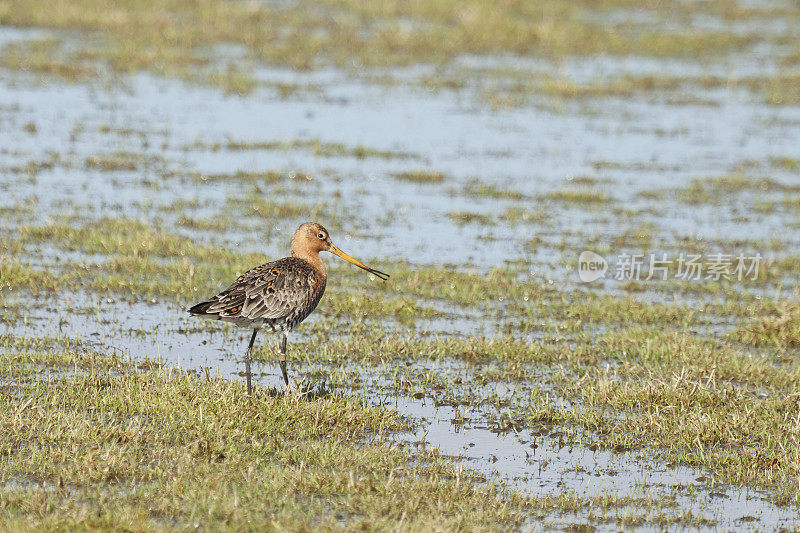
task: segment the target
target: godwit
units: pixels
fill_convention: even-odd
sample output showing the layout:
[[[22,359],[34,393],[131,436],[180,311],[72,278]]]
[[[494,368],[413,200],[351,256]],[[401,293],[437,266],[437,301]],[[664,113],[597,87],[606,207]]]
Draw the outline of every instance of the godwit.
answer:
[[[319,252],[328,251],[384,280],[388,278],[387,274],[368,267],[345,253],[332,243],[328,231],[318,223],[309,222],[301,225],[294,234],[291,245],[291,256],[255,267],[239,276],[231,286],[208,300],[197,304],[188,309],[189,313],[195,316],[231,322],[239,326],[253,329],[245,357],[248,396],[252,394],[251,377],[251,360],[253,344],[259,329],[266,326],[271,332],[282,332],[279,361],[285,385],[289,384],[286,367],[287,334],[316,308],[325,290],[327,277],[325,267],[319,256]]]

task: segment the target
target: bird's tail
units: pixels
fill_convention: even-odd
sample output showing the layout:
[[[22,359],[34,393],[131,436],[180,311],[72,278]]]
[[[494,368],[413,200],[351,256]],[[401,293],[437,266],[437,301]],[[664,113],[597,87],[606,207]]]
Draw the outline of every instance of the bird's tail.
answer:
[[[193,315],[198,316],[209,314],[208,310],[211,305],[217,302],[211,301],[206,301],[194,305],[187,310],[188,313]]]

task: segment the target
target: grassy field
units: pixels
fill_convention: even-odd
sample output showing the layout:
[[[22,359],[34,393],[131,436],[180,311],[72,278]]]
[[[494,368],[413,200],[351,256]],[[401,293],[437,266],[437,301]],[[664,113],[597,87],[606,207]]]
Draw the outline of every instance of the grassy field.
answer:
[[[23,2],[0,0],[0,304],[0,529],[251,530],[605,530],[627,528],[797,529],[800,504],[800,367],[799,240],[797,120],[800,10],[792,3],[582,1],[578,2],[254,2]],[[188,318],[184,310],[255,265],[286,254],[292,230],[304,220],[319,220],[347,252],[392,275],[385,284],[327,256],[330,279],[324,300],[289,344],[290,374],[302,383],[298,393],[277,391],[274,340],[264,335],[255,346],[257,393],[248,400],[240,374],[246,331]],[[626,253],[669,257],[759,254],[759,270],[743,278],[731,274],[680,279],[676,259],[665,276],[617,277],[614,263],[597,283],[579,282],[576,256],[585,249],[609,258]]]

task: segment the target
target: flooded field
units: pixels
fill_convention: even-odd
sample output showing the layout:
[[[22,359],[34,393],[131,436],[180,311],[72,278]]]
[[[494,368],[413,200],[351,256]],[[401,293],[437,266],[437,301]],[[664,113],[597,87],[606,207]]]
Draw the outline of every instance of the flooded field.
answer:
[[[0,1],[0,383],[0,528],[250,529],[535,530],[703,529],[790,530],[800,529],[800,293],[800,9],[792,2],[692,3],[542,2],[538,11],[513,2],[492,12],[481,2],[425,8],[379,2],[370,8],[327,0],[306,11],[304,2],[176,2],[162,12],[139,0],[102,10],[88,0],[45,14],[35,4]],[[316,312],[289,336],[289,373],[298,386],[283,395],[276,336],[258,335],[255,354],[256,397],[247,401],[243,376],[248,330],[191,317],[184,309],[218,292],[248,268],[288,254],[292,232],[308,219],[322,223],[340,248],[393,276],[384,282],[327,254],[328,289]],[[273,25],[309,31],[305,41]],[[154,24],[173,36],[147,36]]]

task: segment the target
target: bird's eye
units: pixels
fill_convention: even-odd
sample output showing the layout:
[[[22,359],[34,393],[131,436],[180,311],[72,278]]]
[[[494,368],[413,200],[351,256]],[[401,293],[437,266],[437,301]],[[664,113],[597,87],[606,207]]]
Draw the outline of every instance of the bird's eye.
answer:
[[[321,239],[324,239],[325,237],[323,233],[318,233],[317,237]]]

